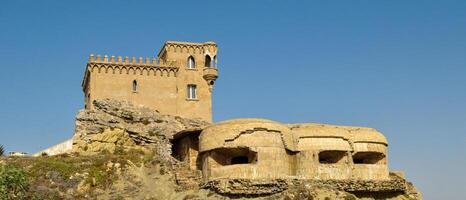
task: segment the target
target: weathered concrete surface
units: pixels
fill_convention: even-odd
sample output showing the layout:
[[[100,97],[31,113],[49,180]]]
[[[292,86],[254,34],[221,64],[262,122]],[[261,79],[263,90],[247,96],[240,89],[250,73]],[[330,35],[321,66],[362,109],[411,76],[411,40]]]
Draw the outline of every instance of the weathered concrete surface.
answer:
[[[406,181],[402,173],[389,173],[387,158],[387,149],[388,143],[384,135],[372,128],[329,125],[323,124],[297,124],[287,125],[264,119],[239,119],[222,122],[206,127],[201,133],[195,132],[184,132],[176,135],[177,140],[174,144],[174,149],[178,149],[175,156],[193,169],[201,170],[203,175],[202,187],[229,197],[259,197],[279,195],[285,196],[291,188],[306,188],[306,195],[319,198],[329,197],[337,199],[344,199],[357,196],[368,199],[422,199],[420,193]],[[324,195],[314,194],[315,190],[324,191],[328,190],[335,191]],[[340,191],[348,192],[344,195],[339,195]],[[196,161],[196,166],[191,165]],[[296,194],[291,192],[291,196]]]
[[[210,123],[204,121],[195,119],[187,119],[179,117],[161,114],[150,108],[134,105],[129,102],[107,99],[103,100],[94,100],[94,110],[81,110],[76,117],[76,124],[75,133],[73,139],[73,152],[84,153],[92,153],[106,151],[113,152],[120,146],[123,150],[134,149],[146,149],[153,150],[164,157],[170,157],[171,150],[171,146],[168,140],[172,138],[175,133],[185,130],[200,130]]]
[[[371,128],[328,125],[322,124],[296,124],[288,125],[264,119],[238,119],[218,123],[207,127],[201,132],[199,139],[199,151],[201,156],[203,176],[207,180],[212,180],[220,178],[253,179],[283,179],[294,178],[318,180],[389,180],[389,174],[387,160],[387,147],[388,143],[383,134]]]

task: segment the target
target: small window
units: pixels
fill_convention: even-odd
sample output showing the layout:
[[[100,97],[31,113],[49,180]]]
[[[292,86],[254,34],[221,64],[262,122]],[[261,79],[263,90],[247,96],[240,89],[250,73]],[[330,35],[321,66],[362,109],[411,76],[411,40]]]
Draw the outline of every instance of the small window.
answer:
[[[188,59],[188,67],[187,65],[188,69],[194,69],[195,67],[195,61],[193,57],[191,55]]]
[[[328,151],[323,151],[319,153],[318,158],[319,156],[319,163],[324,164],[333,164],[340,163],[347,154],[345,151],[340,151],[330,150],[326,150]]]
[[[137,92],[138,86],[137,81],[135,80],[133,80],[132,86],[132,90],[133,92]]]
[[[206,55],[205,60],[205,67],[212,67],[212,60],[210,56],[208,55]]]
[[[196,85],[188,85],[188,99],[197,99],[197,89]]]
[[[385,164],[385,156],[383,153],[377,152],[358,152],[353,155],[353,163],[356,164]]]
[[[218,167],[231,165],[246,164],[254,164],[258,163],[257,153],[246,147],[235,147],[233,148],[219,148],[211,151],[210,153],[206,154],[207,156],[208,157],[214,160],[213,165],[214,168]]]

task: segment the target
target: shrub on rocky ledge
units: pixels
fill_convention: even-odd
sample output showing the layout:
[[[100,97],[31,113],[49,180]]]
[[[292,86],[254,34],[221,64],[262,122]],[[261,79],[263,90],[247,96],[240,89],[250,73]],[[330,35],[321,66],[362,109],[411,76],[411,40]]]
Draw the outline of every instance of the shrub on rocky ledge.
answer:
[[[29,188],[29,182],[27,173],[23,170],[19,168],[9,165],[0,165],[0,199],[4,200],[5,199],[21,199],[25,198]]]

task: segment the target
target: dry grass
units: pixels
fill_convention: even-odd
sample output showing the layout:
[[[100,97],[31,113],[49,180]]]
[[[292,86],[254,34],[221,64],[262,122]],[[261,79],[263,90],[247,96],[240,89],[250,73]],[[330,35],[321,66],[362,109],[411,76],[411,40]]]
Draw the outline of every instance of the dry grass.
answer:
[[[9,166],[13,166],[24,171],[28,174],[28,180],[31,186],[28,196],[35,196],[39,199],[60,199],[60,194],[66,193],[70,188],[76,190],[80,182],[84,181],[84,183],[90,185],[92,190],[99,188],[105,189],[112,185],[118,178],[115,172],[115,168],[110,166],[118,162],[123,170],[130,160],[130,162],[139,165],[149,162],[153,159],[153,155],[144,154],[142,151],[130,150],[128,151],[123,151],[118,154],[103,153],[95,155],[81,156],[70,154],[55,156],[31,157],[4,157],[0,158],[0,163],[2,162]]]

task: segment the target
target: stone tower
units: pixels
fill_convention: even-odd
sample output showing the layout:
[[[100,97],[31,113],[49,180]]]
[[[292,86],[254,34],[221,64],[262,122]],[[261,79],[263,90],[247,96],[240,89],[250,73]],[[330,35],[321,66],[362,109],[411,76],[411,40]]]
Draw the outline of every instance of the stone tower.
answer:
[[[189,118],[199,118],[211,122],[212,120],[212,93],[214,83],[218,76],[217,63],[217,45],[213,42],[197,43],[168,41],[163,45],[156,58],[129,57],[90,55],[89,60],[87,64],[82,86],[85,97],[85,109],[93,109],[92,101],[96,99],[103,99],[108,98],[129,101],[136,105],[143,105],[157,110],[163,114],[167,114]]]

